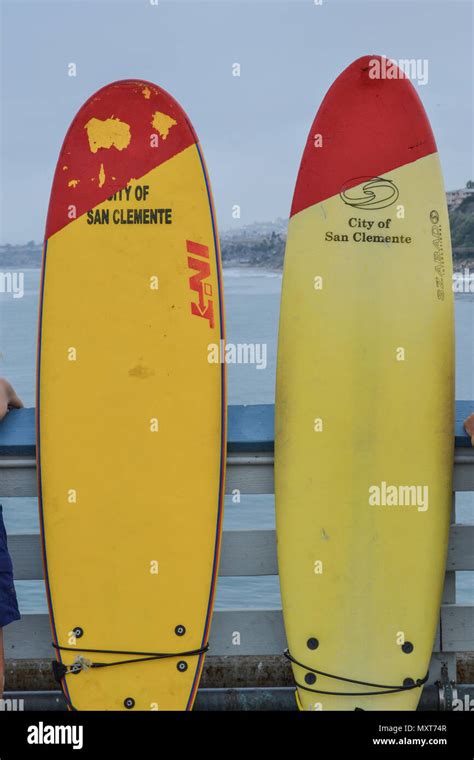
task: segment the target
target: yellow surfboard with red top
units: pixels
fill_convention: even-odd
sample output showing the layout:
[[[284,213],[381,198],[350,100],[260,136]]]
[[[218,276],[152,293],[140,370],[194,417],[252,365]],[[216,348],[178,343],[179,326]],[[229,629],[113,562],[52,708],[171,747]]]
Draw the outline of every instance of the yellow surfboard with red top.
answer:
[[[191,710],[207,649],[218,566],[222,518],[226,437],[225,366],[209,360],[210,348],[224,339],[221,263],[212,196],[201,148],[186,113],[168,93],[150,82],[127,80],[108,85],[92,96],[78,112],[65,138],[54,178],[46,228],[41,289],[38,357],[37,440],[41,526],[49,607],[57,662],[54,669],[70,707],[81,710]]]
[[[438,620],[444,577],[452,491],[452,448],[454,393],[452,269],[448,215],[437,149],[425,111],[411,83],[396,66],[377,56],[366,56],[352,63],[331,86],[310,129],[297,180],[290,217],[284,267],[277,372],[275,482],[278,551],[284,621],[301,710],[415,710],[427,675]]]

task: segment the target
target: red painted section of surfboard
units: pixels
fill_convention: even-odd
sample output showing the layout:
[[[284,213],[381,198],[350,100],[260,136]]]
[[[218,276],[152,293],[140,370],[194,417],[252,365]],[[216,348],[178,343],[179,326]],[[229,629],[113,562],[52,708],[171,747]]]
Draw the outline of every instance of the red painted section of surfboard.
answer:
[[[377,177],[437,151],[436,143],[424,108],[413,86],[407,77],[397,68],[398,78],[376,78],[372,76],[375,70],[374,61],[382,62],[381,56],[368,56],[360,57],[341,73],[327,93],[315,118],[308,136],[297,179],[290,216],[309,207],[360,183],[360,177]],[[319,134],[322,138],[322,147],[315,147],[315,138]]]
[[[154,84],[140,80],[124,80],[107,85],[90,97],[76,115],[67,133],[60,154],[53,182],[46,227],[46,239],[78,217],[90,210],[127,185],[131,179],[138,179],[197,141],[197,137],[184,111],[169,93]],[[128,125],[130,138],[125,148],[119,140],[108,147],[91,146],[88,126],[92,119],[103,121],[114,119],[122,130]],[[152,124],[157,111],[175,122],[163,137]]]

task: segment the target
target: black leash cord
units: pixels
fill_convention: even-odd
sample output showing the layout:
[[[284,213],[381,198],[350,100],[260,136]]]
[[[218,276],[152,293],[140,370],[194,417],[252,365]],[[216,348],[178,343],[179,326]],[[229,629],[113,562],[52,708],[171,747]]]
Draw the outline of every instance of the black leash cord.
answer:
[[[411,685],[390,685],[373,683],[339,676],[315,669],[305,665],[294,658],[287,648],[283,654],[289,661],[306,670],[332,679],[360,685],[369,686],[379,689],[383,689],[384,691],[369,692],[365,693],[360,692],[355,694],[339,692],[325,692],[314,689],[298,684],[297,685],[306,690],[324,694],[348,696],[367,695],[372,695],[405,691],[411,690],[423,686],[429,678],[429,672],[423,679],[419,679]]]
[[[348,692],[333,692],[314,689],[295,681],[297,687],[314,693],[326,695],[345,696],[351,697],[389,694],[407,691],[412,689],[415,687],[400,687],[392,689],[375,691],[350,693]]]
[[[97,668],[148,661],[162,659],[174,658],[178,657],[197,656],[206,653],[209,648],[208,644],[199,649],[173,653],[139,652],[119,650],[84,649],[76,647],[65,647],[53,643],[52,646],[58,650],[73,651],[79,654],[83,652],[92,653],[136,655],[136,659],[123,660],[107,663],[91,663],[88,667],[93,668]],[[66,666],[62,666],[66,669],[62,674],[65,675],[71,672]],[[63,663],[56,663],[59,665]]]

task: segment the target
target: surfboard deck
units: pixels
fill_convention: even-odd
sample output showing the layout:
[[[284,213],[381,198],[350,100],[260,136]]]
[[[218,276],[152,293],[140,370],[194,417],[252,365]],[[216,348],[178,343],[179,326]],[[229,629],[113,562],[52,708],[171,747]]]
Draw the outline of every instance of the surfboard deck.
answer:
[[[293,666],[299,708],[306,710],[414,710],[422,687],[409,688],[426,677],[437,626],[443,586],[452,494],[452,449],[454,392],[452,268],[448,214],[436,145],[424,109],[411,83],[398,71],[398,79],[373,77],[381,58],[367,55],[351,64],[331,86],[311,127],[298,174],[290,217],[284,266],[279,337],[276,398],[275,485],[279,568],[285,628]]]
[[[208,362],[208,346],[224,338],[220,256],[211,191],[198,139],[184,111],[168,93],[150,82],[127,80],[110,84],[93,95],[77,113],[62,146],[52,188],[44,245],[38,353],[37,440],[41,528],[52,632],[59,662],[69,668],[80,656],[97,664],[133,660],[131,664],[81,669],[60,679],[69,705],[77,709],[190,710],[195,697],[209,634],[218,564],[222,517],[225,456],[225,365]],[[168,659],[149,659],[158,653],[172,654]]]

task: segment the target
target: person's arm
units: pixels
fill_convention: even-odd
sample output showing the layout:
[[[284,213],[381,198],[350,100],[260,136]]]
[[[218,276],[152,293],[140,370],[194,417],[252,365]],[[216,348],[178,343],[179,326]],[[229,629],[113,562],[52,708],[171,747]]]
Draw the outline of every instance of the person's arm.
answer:
[[[464,422],[464,428],[466,432],[470,437],[472,446],[474,446],[474,414],[473,412]]]
[[[0,378],[0,421],[4,418],[10,409],[15,408],[21,408],[24,406],[21,400],[16,393],[12,385],[4,378]]]

